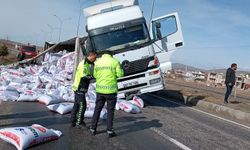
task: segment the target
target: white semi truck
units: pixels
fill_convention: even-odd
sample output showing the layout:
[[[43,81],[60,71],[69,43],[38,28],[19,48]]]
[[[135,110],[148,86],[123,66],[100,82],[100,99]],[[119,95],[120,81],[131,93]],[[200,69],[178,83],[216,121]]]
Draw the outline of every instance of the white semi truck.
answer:
[[[96,52],[100,53],[103,51],[112,51],[114,57],[119,60],[125,73],[125,77],[118,79],[118,88],[119,90],[118,97],[126,97],[133,94],[140,94],[157,91],[165,88],[164,84],[163,73],[172,68],[170,58],[172,51],[183,46],[184,45],[180,21],[177,13],[170,14],[157,18],[151,20],[149,26],[148,26],[145,18],[140,8],[137,0],[114,0],[109,2],[99,4],[84,9],[84,14],[86,18],[86,32],[88,33],[89,41],[92,47]]]

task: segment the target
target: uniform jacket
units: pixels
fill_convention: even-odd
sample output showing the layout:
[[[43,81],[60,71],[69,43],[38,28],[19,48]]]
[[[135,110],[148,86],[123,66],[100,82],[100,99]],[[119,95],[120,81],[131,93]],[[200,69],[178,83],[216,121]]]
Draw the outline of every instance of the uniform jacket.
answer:
[[[90,69],[91,65],[87,60],[86,58],[85,60],[81,61],[78,66],[76,72],[74,82],[72,88],[72,90],[76,92],[76,91],[83,92],[87,92],[90,80],[91,73]]]
[[[96,92],[102,94],[114,94],[118,92],[117,82],[117,78],[119,78],[123,76],[123,71],[121,68],[119,61],[112,57],[111,55],[107,54],[103,54],[101,58],[100,58],[95,62],[94,71],[94,76],[96,80]]]

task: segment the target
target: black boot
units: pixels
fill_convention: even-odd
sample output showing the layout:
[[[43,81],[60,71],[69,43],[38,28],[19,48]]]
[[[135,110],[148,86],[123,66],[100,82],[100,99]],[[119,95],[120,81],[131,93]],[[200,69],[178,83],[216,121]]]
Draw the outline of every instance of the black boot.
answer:
[[[113,131],[107,131],[108,137],[111,138],[116,136],[116,133]]]

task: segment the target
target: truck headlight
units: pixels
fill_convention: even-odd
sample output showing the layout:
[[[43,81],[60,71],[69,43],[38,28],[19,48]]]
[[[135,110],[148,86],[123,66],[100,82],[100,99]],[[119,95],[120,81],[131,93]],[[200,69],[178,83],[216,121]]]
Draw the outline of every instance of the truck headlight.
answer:
[[[151,75],[155,75],[159,73],[161,71],[159,70],[154,70],[156,71],[149,72],[150,77]]]

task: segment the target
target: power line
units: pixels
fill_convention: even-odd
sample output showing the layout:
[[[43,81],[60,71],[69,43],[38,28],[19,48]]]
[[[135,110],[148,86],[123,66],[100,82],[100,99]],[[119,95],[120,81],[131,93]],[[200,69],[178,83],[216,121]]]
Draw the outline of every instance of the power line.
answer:
[[[148,25],[150,29],[151,21],[153,16],[155,3],[155,0],[152,1],[151,10],[150,17]]]

